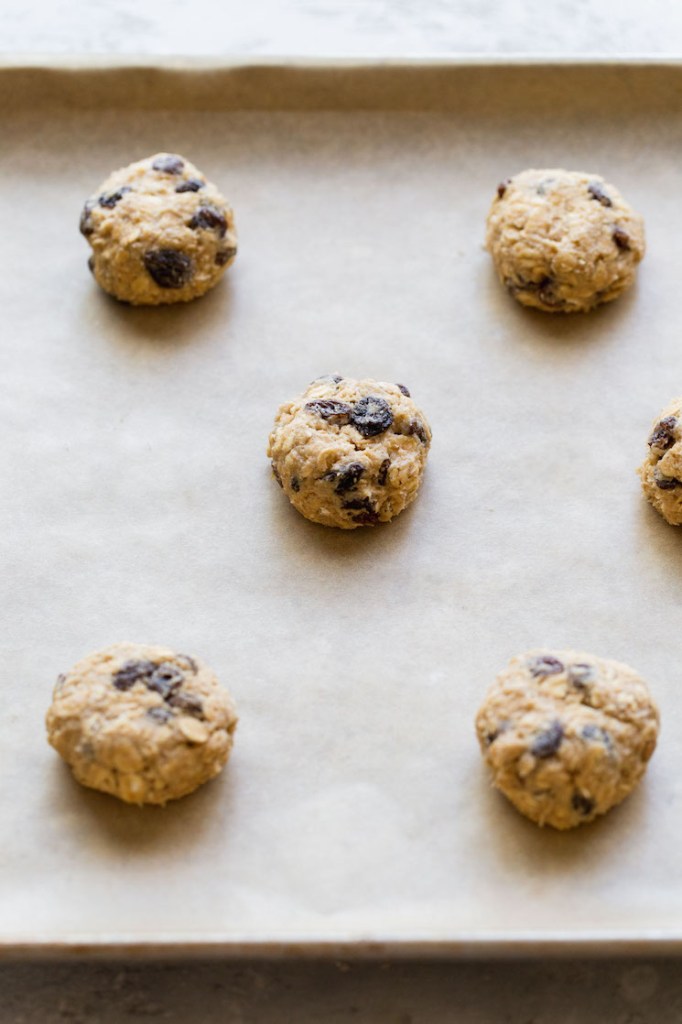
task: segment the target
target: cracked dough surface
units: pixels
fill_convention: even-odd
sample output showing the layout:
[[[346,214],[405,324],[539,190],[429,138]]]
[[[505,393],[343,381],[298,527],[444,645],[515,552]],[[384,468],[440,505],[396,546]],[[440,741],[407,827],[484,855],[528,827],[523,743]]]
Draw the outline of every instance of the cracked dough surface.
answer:
[[[88,265],[101,287],[117,299],[136,305],[154,305],[189,301],[202,295],[216,284],[235,257],[237,244],[233,212],[216,187],[191,163],[179,155],[159,153],[113,172],[85,204],[80,218],[80,230],[93,249]]]
[[[662,411],[652,426],[652,430],[648,440],[649,454],[638,470],[644,494],[658,512],[672,525],[682,525],[682,397],[673,400]]]
[[[501,183],[487,218],[486,244],[501,282],[521,304],[549,312],[586,312],[598,305],[615,299],[634,282],[637,265],[644,256],[645,248],[643,220],[628,204],[615,187],[596,174],[555,169],[528,169]]]
[[[314,380],[303,394],[280,407],[269,440],[268,452],[275,477],[294,507],[310,521],[349,530],[388,521],[396,516],[417,497],[431,441],[431,430],[422,412],[414,402],[405,386],[368,379],[358,380],[331,375]]]
[[[237,720],[233,701],[208,667],[192,657],[164,648],[122,642],[88,656],[58,678],[46,720],[48,740],[70,767],[76,779],[82,784],[136,804],[161,804],[188,794],[220,772],[231,751]]]
[[[493,774],[493,783],[523,815],[538,823],[564,830],[595,819],[623,800],[639,781],[656,746],[659,720],[658,711],[644,682],[634,670],[623,664],[570,650],[542,650],[532,650],[512,659],[493,685],[478,713],[475,724],[481,751]]]

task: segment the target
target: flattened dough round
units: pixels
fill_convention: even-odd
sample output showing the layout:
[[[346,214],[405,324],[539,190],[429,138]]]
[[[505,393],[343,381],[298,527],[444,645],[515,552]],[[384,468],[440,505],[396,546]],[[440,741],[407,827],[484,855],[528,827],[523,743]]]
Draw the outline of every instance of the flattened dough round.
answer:
[[[58,678],[46,720],[49,742],[70,766],[76,779],[84,785],[113,795],[133,804],[162,804],[188,794],[220,772],[226,762],[232,747],[237,718],[232,699],[207,666],[195,658],[162,647],[120,643],[86,657]]]
[[[488,215],[486,242],[500,280],[521,304],[549,312],[586,312],[598,305],[615,299],[634,282],[636,269],[645,252],[643,219],[634,212],[615,187],[596,174],[555,169],[528,169],[501,183]]]
[[[658,710],[644,682],[635,671],[623,664],[576,651],[535,649],[513,658],[492,687],[476,717],[476,730],[483,755],[493,773],[493,783],[522,814],[539,824],[565,830],[594,819],[624,799],[636,787],[656,746],[659,720]]]
[[[191,163],[177,154],[159,153],[112,173],[85,204],[80,218],[80,230],[94,250],[88,264],[100,286],[117,299],[136,305],[153,305],[185,302],[200,296],[214,286],[235,257],[237,249],[233,212],[216,187]]]
[[[648,440],[649,454],[638,470],[645,496],[669,524],[682,525],[682,397],[673,400],[662,411],[654,423]]]
[[[424,415],[414,402],[405,386],[367,379],[357,380],[331,375],[314,380],[302,395],[280,407],[269,440],[268,452],[275,477],[296,509],[309,520],[325,525],[353,529],[391,520],[417,497],[431,441],[431,431]]]

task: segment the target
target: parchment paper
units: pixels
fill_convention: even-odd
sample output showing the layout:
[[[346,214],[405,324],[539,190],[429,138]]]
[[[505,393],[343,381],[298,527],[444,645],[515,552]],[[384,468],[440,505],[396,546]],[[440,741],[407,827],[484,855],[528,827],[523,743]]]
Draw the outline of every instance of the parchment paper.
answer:
[[[126,70],[114,74],[116,103],[91,110],[16,102],[3,104],[0,202],[2,286],[1,641],[0,941],[5,950],[114,947],[386,951],[501,949],[678,940],[682,936],[680,619],[682,538],[644,503],[636,476],[653,416],[682,386],[679,298],[682,117],[637,80],[632,105],[621,102],[632,83],[624,66],[611,104],[606,71],[581,75],[560,108],[546,102],[541,68],[517,82],[518,107],[496,91],[497,68],[489,69],[485,117],[469,102],[439,112],[184,110],[180,79],[168,78],[162,110],[139,110],[137,84],[125,105]],[[662,710],[662,739],[643,785],[624,805],[595,824],[565,835],[534,827],[492,790],[473,735],[473,716],[491,681],[513,653],[544,644],[580,648],[630,663],[647,678]],[[220,779],[166,809],[136,809],[78,786],[45,740],[43,721],[55,676],[85,654],[120,639],[171,645],[203,657],[235,694],[241,717],[233,759]],[[432,422],[434,441],[423,491],[414,507],[389,526],[346,533],[312,525],[293,511],[272,479],[264,451],[275,408],[324,372],[405,382]],[[646,218],[649,248],[635,291],[591,315],[565,318],[524,311],[500,289],[482,245],[484,219],[498,181],[526,166],[592,169],[615,183]],[[214,292],[189,306],[144,310],[118,305],[100,292],[85,267],[89,249],[76,230],[81,204],[112,169],[159,150],[182,152],[215,181],[234,205],[241,245],[237,262]],[[276,106],[283,84],[273,69],[262,102]],[[679,89],[680,70],[670,68],[669,87]]]

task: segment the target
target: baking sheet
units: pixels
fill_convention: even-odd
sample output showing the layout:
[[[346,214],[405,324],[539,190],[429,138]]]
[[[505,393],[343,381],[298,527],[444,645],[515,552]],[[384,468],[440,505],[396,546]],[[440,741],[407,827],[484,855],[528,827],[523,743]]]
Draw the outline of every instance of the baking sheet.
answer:
[[[6,955],[47,952],[432,953],[672,950],[682,938],[680,676],[677,652],[682,586],[680,538],[642,500],[634,470],[644,455],[650,420],[682,384],[678,291],[682,69],[677,66],[356,66],[166,67],[31,66],[0,68],[3,277],[1,503],[3,741],[0,747],[0,946]],[[512,654],[537,645],[575,647],[629,662],[647,678],[662,710],[662,739],[643,785],[625,804],[594,825],[566,834],[536,829],[491,789],[473,735],[473,716],[490,682]],[[55,676],[85,654],[120,639],[171,645],[202,656],[236,695],[241,718],[233,759],[219,780],[166,809],[137,809],[79,787],[44,740],[43,718]],[[314,377],[331,372],[405,382],[431,421],[435,438],[419,502],[388,527],[344,533],[309,524],[292,510],[271,478],[264,450],[275,409]],[[498,181],[526,166],[594,169],[616,184],[646,219],[649,249],[633,292],[587,317],[552,317],[519,308],[499,287],[482,244],[484,218]],[[221,285],[200,301],[179,308],[133,309],[109,301],[90,278],[77,222],[83,201],[111,169],[159,150],[182,152],[216,182],[235,208],[241,253]]]

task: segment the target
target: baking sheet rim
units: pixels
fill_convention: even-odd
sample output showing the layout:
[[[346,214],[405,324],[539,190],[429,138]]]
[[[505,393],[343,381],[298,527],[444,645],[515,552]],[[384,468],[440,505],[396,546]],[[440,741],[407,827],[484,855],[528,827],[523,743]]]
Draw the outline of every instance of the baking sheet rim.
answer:
[[[602,934],[586,931],[568,939],[557,932],[538,935],[514,933],[502,939],[497,934],[463,935],[457,939],[407,939],[360,936],[331,940],[293,934],[270,940],[253,940],[243,937],[228,937],[210,934],[191,941],[185,936],[153,935],[143,941],[123,933],[100,936],[90,934],[66,936],[62,939],[30,940],[24,937],[0,940],[0,962],[27,960],[143,958],[149,961],[180,958],[207,959],[222,957],[238,960],[351,960],[374,961],[390,958],[421,960],[576,958],[656,956],[679,956],[682,952],[682,933],[658,931],[629,936],[611,931]]]
[[[503,111],[525,101],[525,72],[535,84],[538,74],[547,76],[542,92],[544,106],[553,109],[568,96],[577,104],[576,83],[584,85],[586,76],[603,75],[617,102],[631,106],[643,103],[653,82],[654,104],[678,109],[682,100],[682,58],[639,55],[624,57],[567,55],[555,60],[543,55],[475,55],[384,58],[371,56],[322,58],[279,55],[219,58],[175,55],[156,58],[146,55],[76,55],[0,54],[0,91],[4,92],[3,105],[7,112],[67,107],[72,110],[116,107],[122,101],[131,109],[156,110],[170,87],[178,89],[172,109],[196,110],[345,111],[354,110],[457,111]],[[596,117],[605,114],[601,99],[589,88],[581,100],[586,113]],[[501,88],[491,89],[488,74],[506,75]],[[78,86],[78,75],[86,75],[87,87]],[[415,76],[424,75],[420,88],[415,88]],[[626,74],[637,75],[634,90]],[[670,75],[676,88],[670,88]]]
[[[621,55],[600,54],[586,55],[578,53],[556,55],[537,53],[488,54],[484,53],[465,54],[386,57],[372,54],[325,57],[290,54],[257,54],[244,56],[228,55],[222,57],[175,54],[158,56],[144,53],[119,54],[114,57],[104,54],[46,54],[28,51],[23,53],[0,53],[0,71],[15,69],[80,71],[85,70],[118,70],[132,68],[144,68],[164,70],[195,70],[199,72],[258,68],[287,69],[296,68],[316,70],[337,69],[354,70],[384,68],[400,69],[489,67],[493,68],[544,69],[583,67],[588,69],[644,67],[665,68],[682,68],[682,57],[642,53]]]

